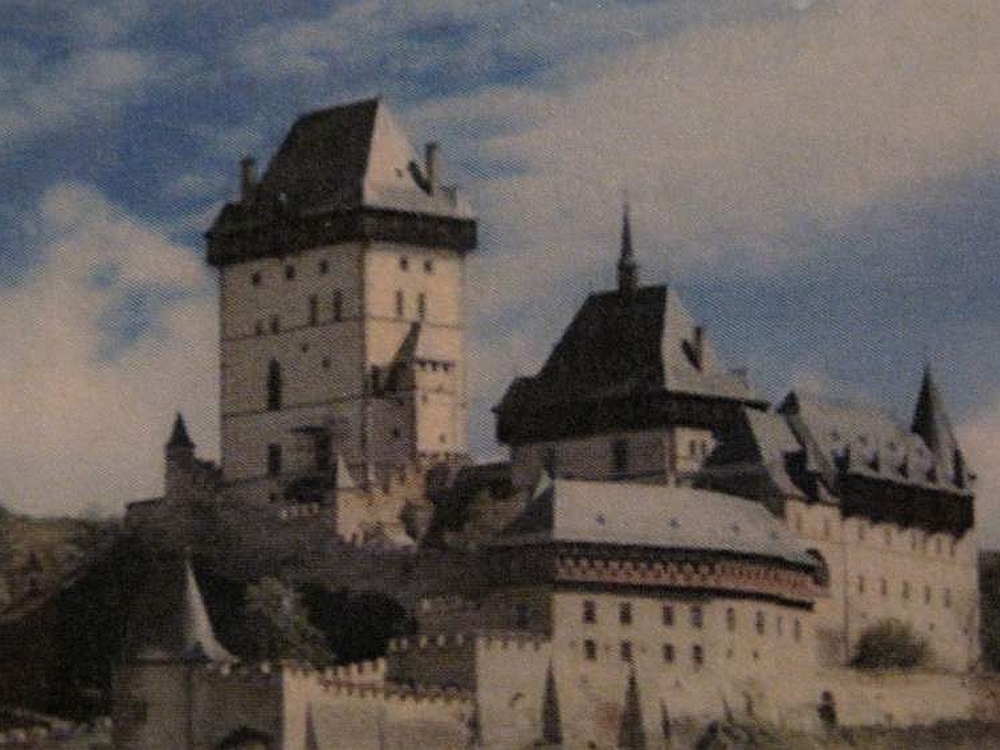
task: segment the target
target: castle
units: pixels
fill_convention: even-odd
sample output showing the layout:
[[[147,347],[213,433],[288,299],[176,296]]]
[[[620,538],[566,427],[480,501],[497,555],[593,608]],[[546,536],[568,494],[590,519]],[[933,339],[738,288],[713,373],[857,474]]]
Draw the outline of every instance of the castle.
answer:
[[[809,729],[830,721],[919,723],[971,715],[984,704],[975,670],[979,656],[977,554],[971,475],[930,368],[924,374],[910,426],[877,409],[792,392],[775,409],[753,389],[745,373],[727,369],[704,328],[694,321],[671,286],[642,286],[626,209],[618,255],[618,288],[588,296],[537,375],[515,379],[496,408],[498,438],[511,450],[508,464],[476,468],[466,452],[465,258],[476,245],[476,219],[459,192],[440,184],[440,150],[430,143],[419,161],[383,102],[373,99],[300,117],[259,180],[252,161],[243,161],[240,199],[224,207],[207,235],[208,261],[219,270],[222,467],[198,460],[180,417],[168,442],[165,498],[130,506],[129,523],[137,530],[176,516],[193,502],[243,507],[312,526],[348,545],[420,546],[438,494],[501,485],[501,494],[464,492],[483,523],[454,531],[477,574],[465,590],[424,597],[417,607],[418,635],[394,640],[383,660],[324,671],[294,664],[239,665],[216,640],[190,566],[179,568],[116,675],[118,743],[133,748],[532,747],[647,748],[732,713]],[[891,618],[903,622],[930,645],[931,663],[909,675],[867,675],[848,667],[858,641],[870,627]]]

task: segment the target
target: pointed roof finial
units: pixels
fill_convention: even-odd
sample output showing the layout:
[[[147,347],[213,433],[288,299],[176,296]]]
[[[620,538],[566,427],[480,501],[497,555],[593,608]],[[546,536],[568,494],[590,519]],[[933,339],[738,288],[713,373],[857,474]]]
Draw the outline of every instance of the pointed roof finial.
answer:
[[[933,375],[929,362],[925,367],[920,391],[911,426],[911,431],[922,438],[938,460],[939,466],[943,467],[946,476],[953,478],[960,487],[965,483],[963,460],[950,420],[945,409],[943,400]]]
[[[635,292],[638,286],[638,265],[635,260],[630,225],[630,209],[627,190],[623,200],[623,214],[621,240],[620,255],[617,267],[619,292],[624,295],[630,295]]]
[[[550,659],[547,672],[543,697],[542,716],[542,739],[544,743],[551,745],[562,745],[562,734],[559,702],[552,663]]]
[[[181,414],[178,411],[175,420],[167,446],[169,448],[175,448],[179,447],[190,448],[194,448],[195,446],[188,434],[184,420]]]
[[[629,676],[621,718],[618,747],[624,750],[646,750],[646,740],[641,708],[641,703],[638,685],[634,667]]]

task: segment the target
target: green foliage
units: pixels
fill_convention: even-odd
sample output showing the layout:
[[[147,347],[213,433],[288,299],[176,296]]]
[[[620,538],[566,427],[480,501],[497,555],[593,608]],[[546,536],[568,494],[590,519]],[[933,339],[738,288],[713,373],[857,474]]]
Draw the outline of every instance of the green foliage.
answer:
[[[265,660],[291,659],[321,666],[333,663],[333,656],[329,649],[324,634],[310,623],[308,614],[297,592],[277,579],[266,576],[256,584],[248,584],[246,592],[245,620],[249,633],[250,646],[256,659]]]
[[[852,665],[859,668],[870,669],[899,668],[912,668],[926,664],[930,656],[930,648],[924,639],[916,635],[910,626],[894,618],[878,621],[863,632],[856,645]]]
[[[357,592],[342,590],[334,592],[319,583],[309,583],[302,587],[303,600],[309,612],[310,621],[325,634],[339,661],[343,663],[376,658],[385,654],[388,641],[394,637],[415,633],[415,623],[402,605],[384,594],[372,591]]]

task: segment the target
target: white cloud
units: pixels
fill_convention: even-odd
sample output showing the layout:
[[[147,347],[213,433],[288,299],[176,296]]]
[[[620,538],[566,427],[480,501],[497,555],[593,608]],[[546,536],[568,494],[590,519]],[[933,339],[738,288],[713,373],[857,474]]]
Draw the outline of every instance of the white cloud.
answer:
[[[1000,549],[1000,394],[994,396],[989,407],[981,411],[975,417],[958,426],[958,439],[970,466],[978,477],[974,488],[976,495],[976,521],[980,536],[980,545],[985,548]]]
[[[73,53],[59,63],[45,63],[35,58],[0,58],[0,90],[3,94],[0,107],[0,150],[5,150],[27,138],[51,132],[87,119],[109,123],[122,107],[144,93],[153,82],[163,77],[170,66],[145,53],[128,49],[93,49]]]
[[[174,411],[182,409],[188,417],[193,438],[212,454],[217,440],[216,308],[206,268],[188,248],[178,246],[111,204],[91,187],[62,183],[47,191],[30,222],[40,241],[41,263],[20,286],[0,292],[0,301],[7,323],[0,330],[0,435],[0,502],[37,514],[78,510],[94,504],[118,511],[127,500],[156,495],[161,489],[162,449]],[[121,295],[146,288],[172,289],[182,293],[178,301],[165,306],[152,331],[137,340],[112,362],[102,359],[102,317]]]

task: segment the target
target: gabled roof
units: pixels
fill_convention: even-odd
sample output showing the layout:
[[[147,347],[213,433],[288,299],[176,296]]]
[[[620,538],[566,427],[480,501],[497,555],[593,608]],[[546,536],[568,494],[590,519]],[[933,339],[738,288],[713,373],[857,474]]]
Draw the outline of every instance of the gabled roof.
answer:
[[[129,623],[125,652],[127,661],[199,661],[232,662],[237,661],[216,639],[189,557],[173,556],[156,561],[151,575],[145,584]]]
[[[762,403],[742,375],[726,371],[704,333],[694,322],[674,292],[664,285],[642,287],[629,294],[620,290],[590,295],[558,342],[538,375],[514,380],[497,408],[499,412],[529,410],[546,405],[662,391],[680,394]]]
[[[628,546],[686,551],[709,551],[777,559],[799,565],[814,566],[814,560],[797,541],[790,536],[778,519],[759,503],[723,493],[672,485],[570,480],[556,478],[541,484],[524,510],[491,544],[499,546],[558,543]]]

